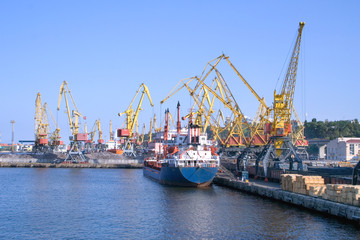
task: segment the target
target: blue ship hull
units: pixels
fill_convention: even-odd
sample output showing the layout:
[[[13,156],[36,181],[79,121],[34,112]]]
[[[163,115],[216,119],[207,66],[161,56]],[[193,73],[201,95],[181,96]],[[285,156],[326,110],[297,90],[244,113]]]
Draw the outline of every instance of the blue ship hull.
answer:
[[[180,167],[162,166],[161,170],[155,169],[150,167],[144,166],[143,171],[144,176],[148,177],[157,181],[162,184],[175,186],[190,187],[202,187],[210,185],[218,170],[218,167]]]

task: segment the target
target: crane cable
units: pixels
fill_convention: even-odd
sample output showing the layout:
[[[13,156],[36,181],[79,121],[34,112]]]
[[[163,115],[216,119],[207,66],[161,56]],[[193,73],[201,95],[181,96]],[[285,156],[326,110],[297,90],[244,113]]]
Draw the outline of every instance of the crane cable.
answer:
[[[293,46],[296,44],[294,44],[296,41],[298,33],[298,30],[297,30],[293,39],[292,44],[291,44],[286,58],[284,62],[281,70],[278,77],[277,82],[276,80],[275,91],[277,88],[277,86],[281,77],[282,76],[285,65],[288,63],[289,56],[292,51],[293,51]]]

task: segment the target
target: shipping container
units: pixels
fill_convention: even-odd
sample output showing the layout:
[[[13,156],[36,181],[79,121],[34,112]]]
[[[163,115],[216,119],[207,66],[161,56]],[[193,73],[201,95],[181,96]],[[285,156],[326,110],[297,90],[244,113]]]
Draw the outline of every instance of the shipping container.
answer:
[[[271,133],[271,129],[272,125],[271,123],[265,123],[264,126],[264,134],[270,134]]]
[[[243,139],[239,137],[235,137],[231,136],[228,141],[227,144],[231,145],[229,146],[234,146],[243,145]],[[224,142],[226,139],[223,139]]]
[[[86,133],[78,133],[76,136],[76,140],[79,141],[86,141],[88,138],[88,134]]]
[[[130,135],[129,129],[118,129],[117,132],[118,137],[129,137]]]
[[[266,145],[269,139],[269,135],[260,135],[256,134],[256,136],[255,134],[252,140],[252,145],[261,146]]]
[[[39,143],[40,145],[44,145],[48,144],[48,139],[39,139]]]

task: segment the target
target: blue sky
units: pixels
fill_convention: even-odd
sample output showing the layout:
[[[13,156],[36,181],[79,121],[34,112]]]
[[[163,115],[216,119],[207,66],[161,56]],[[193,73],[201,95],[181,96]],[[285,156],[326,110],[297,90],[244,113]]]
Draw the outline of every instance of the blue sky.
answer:
[[[108,136],[109,119],[113,121],[113,128],[120,127],[124,119],[116,115],[126,109],[140,84],[144,82],[149,88],[155,107],[151,109],[148,102],[144,101],[144,110],[140,115],[140,126],[144,122],[148,124],[153,113],[160,115],[167,106],[175,113],[175,101],[180,100],[183,106],[181,114],[186,115],[190,105],[189,97],[183,92],[161,107],[159,103],[170,91],[180,79],[201,74],[206,63],[224,53],[229,56],[232,62],[260,96],[265,97],[267,103],[271,104],[275,87],[282,83],[281,71],[295,38],[299,21],[306,21],[303,33],[302,50],[295,96],[295,106],[302,120],[316,118],[320,120],[345,120],[359,118],[360,111],[357,106],[360,85],[358,74],[359,69],[360,1],[184,1],[36,1],[2,0],[0,4],[0,72],[2,109],[0,119],[1,142],[11,142],[11,119],[15,120],[15,140],[34,139],[34,118],[36,93],[41,92],[43,102],[47,102],[59,122],[63,139],[67,139],[70,134],[64,109],[56,113],[60,85],[65,79],[68,83],[79,111],[87,117],[87,123],[90,129],[96,119],[101,118],[105,140]],[[221,70],[228,74],[226,80],[231,88],[243,113],[253,117],[259,104],[235,75],[233,77],[225,64]]]

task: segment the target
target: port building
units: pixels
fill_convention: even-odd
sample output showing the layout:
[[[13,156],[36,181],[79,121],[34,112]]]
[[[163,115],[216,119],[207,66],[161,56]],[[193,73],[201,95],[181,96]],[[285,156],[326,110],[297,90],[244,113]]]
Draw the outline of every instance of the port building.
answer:
[[[330,160],[346,161],[357,160],[359,159],[360,147],[360,138],[336,138],[328,143],[327,146],[327,159]]]

